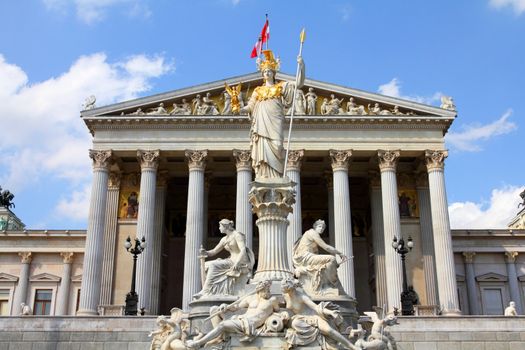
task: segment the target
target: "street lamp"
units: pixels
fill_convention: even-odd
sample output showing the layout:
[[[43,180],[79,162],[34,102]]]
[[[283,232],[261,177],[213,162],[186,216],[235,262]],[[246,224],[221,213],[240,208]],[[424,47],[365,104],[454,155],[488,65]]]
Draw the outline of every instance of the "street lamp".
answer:
[[[401,294],[401,315],[414,315],[414,298],[413,294],[408,289],[405,258],[407,253],[412,250],[414,244],[412,239],[410,235],[405,246],[405,244],[403,237],[398,240],[395,236],[392,243],[392,246],[397,253],[401,255],[403,275],[403,290]]]
[[[143,252],[146,247],[146,244],[144,236],[139,242],[139,238],[135,238],[135,245],[132,249],[132,242],[129,235],[124,245],[127,251],[133,255],[133,266],[131,287],[131,291],[126,295],[125,304],[125,315],[130,315],[137,316],[138,295],[135,290],[136,271],[136,267],[137,257]]]

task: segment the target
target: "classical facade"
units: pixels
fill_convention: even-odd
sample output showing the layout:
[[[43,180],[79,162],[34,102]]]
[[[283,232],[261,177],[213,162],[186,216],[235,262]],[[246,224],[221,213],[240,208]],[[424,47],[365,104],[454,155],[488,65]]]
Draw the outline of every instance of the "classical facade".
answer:
[[[89,153],[93,163],[93,183],[87,231],[25,231],[21,228],[1,231],[0,237],[0,302],[2,314],[18,315],[23,301],[39,313],[59,315],[90,315],[120,313],[131,282],[132,257],[123,247],[127,236],[145,238],[148,246],[138,259],[137,286],[139,305],[149,314],[167,314],[173,306],[186,308],[202,286],[199,248],[213,248],[221,237],[218,223],[223,218],[233,219],[237,230],[245,234],[247,246],[257,252],[259,248],[258,231],[248,198],[249,186],[253,178],[249,147],[251,121],[247,115],[233,114],[224,84],[240,86],[241,105],[262,81],[259,72],[98,108],[91,105],[80,114],[93,137],[93,148]],[[419,297],[418,314],[501,314],[510,300],[516,301],[518,312],[523,312],[525,287],[524,230],[450,231],[444,175],[446,156],[444,136],[457,115],[451,99],[446,99],[441,108],[307,79],[294,121],[286,174],[296,185],[296,202],[289,217],[287,248],[290,257],[295,241],[320,218],[327,223],[325,240],[351,259],[339,267],[339,278],[346,293],[357,299],[359,311],[370,310],[374,305],[390,310],[400,307],[402,284],[401,260],[392,247],[393,237],[412,237],[416,245],[407,257],[408,279]],[[278,74],[278,80],[295,81],[293,76]]]

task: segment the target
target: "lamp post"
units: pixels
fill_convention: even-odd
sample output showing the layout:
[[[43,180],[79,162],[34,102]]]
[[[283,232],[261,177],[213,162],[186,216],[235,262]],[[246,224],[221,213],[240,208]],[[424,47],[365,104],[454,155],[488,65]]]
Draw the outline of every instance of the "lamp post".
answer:
[[[414,315],[414,298],[413,294],[408,289],[407,277],[406,268],[405,258],[407,253],[411,251],[413,247],[413,241],[410,235],[405,246],[404,238],[397,239],[395,236],[392,243],[392,246],[397,253],[401,255],[403,276],[403,289],[401,295],[401,315]]]
[[[132,243],[129,235],[124,245],[127,251],[133,255],[133,267],[132,274],[131,291],[126,295],[125,304],[125,315],[130,315],[137,316],[138,295],[135,290],[136,271],[136,267],[137,257],[143,252],[146,247],[146,244],[144,236],[139,242],[139,238],[135,238],[135,245],[132,249]]]

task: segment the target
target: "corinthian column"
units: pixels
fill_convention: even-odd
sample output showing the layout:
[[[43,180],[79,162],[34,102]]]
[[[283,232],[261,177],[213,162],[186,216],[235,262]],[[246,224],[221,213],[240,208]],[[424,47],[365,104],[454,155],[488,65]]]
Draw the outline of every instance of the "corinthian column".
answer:
[[[233,155],[236,162],[237,176],[236,199],[236,213],[235,226],[238,231],[244,233],[246,238],[246,246],[251,249],[253,249],[253,217],[250,204],[248,200],[248,195],[252,179],[251,156],[250,150],[245,150],[233,149]]]
[[[456,278],[451,235],[444,175],[444,159],[448,156],[448,151],[435,151],[425,150],[425,156],[429,180],[431,207],[432,224],[434,236],[434,240],[436,267],[436,273],[439,277],[438,288],[438,295],[442,310],[443,315],[460,315]]]
[[[164,226],[165,203],[168,175],[168,171],[160,171],[157,181],[155,200],[154,229],[152,241],[149,247],[151,249],[153,257],[151,290],[150,301],[150,313],[157,316],[159,313],[161,281],[162,249]]]
[[[187,213],[185,249],[184,270],[184,282],[182,306],[184,310],[188,310],[192,298],[200,289],[200,271],[198,257],[198,251],[203,242],[203,221],[204,215],[203,211],[204,199],[204,172],[206,164],[207,150],[198,151],[186,150],[185,155],[188,161],[189,175]]]
[[[423,262],[423,267],[425,279],[427,305],[438,305],[436,290],[437,289],[436,282],[434,252],[431,211],[430,196],[428,185],[428,177],[426,173],[423,173],[418,175],[416,183],[419,206],[421,234],[421,239]]]
[[[352,155],[352,150],[330,150],[331,164],[333,172],[334,204],[335,248],[340,251],[349,258],[348,262],[341,265],[338,271],[339,278],[344,289],[349,296],[355,298],[355,288],[352,239],[351,218],[350,195],[349,189],[348,168],[350,159]]]
[[[389,313],[393,313],[394,307],[401,309],[402,275],[401,259],[392,247],[392,242],[394,237],[401,238],[401,233],[400,218],[398,202],[396,171],[397,164],[400,154],[399,150],[391,151],[379,150],[378,153],[379,166],[381,174],[382,207],[383,217],[383,228],[384,238],[387,293],[388,304],[387,309]]]
[[[21,269],[17,287],[15,291],[11,315],[17,316],[21,314],[21,303],[27,303],[27,292],[29,281],[29,273],[30,265],[32,258],[32,252],[19,252],[18,254],[21,258]]]
[[[376,305],[382,308],[386,306],[388,302],[387,293],[387,287],[385,261],[385,248],[382,205],[381,183],[378,171],[371,173],[370,182],[372,222],[373,245],[375,272],[376,294]]]
[[[473,264],[473,260],[476,253],[474,252],[463,252],[464,259],[465,265],[465,276],[467,284],[467,292],[468,296],[469,306],[470,315],[479,315],[478,303],[477,298],[477,289],[476,285],[474,269]]]
[[[112,297],[114,270],[115,251],[117,231],[118,208],[120,185],[121,177],[119,173],[112,172],[109,176],[108,193],[106,211],[106,223],[104,239],[104,257],[102,267],[102,283],[101,290],[100,305],[108,305],[112,303]]]
[[[98,305],[100,300],[102,263],[104,254],[103,249],[105,225],[107,196],[108,188],[109,168],[112,154],[112,150],[100,151],[89,150],[89,155],[93,161],[93,180],[86,238],[83,266],[83,272],[79,308],[77,315],[85,316],[98,315]]]
[[[287,231],[287,251],[290,262],[290,266],[293,266],[292,257],[293,245],[302,235],[302,219],[301,196],[301,188],[300,173],[302,162],[304,155],[304,150],[290,150],[288,155],[287,174],[286,174],[292,181],[296,183],[295,190],[296,191],[295,202],[292,206],[292,213],[288,214],[289,225]]]
[[[510,294],[511,300],[515,302],[516,306],[517,312],[520,316],[523,313],[521,296],[520,295],[520,287],[518,281],[515,262],[518,255],[518,251],[511,251],[509,252],[505,252],[506,259],[507,273],[508,277]]]
[[[70,290],[71,272],[71,268],[73,260],[74,252],[64,252],[59,254],[63,257],[63,271],[58,293],[57,298],[57,303],[55,315],[60,316],[69,314],[68,313],[69,296]]]
[[[141,179],[140,186],[139,207],[137,225],[137,238],[145,238],[147,244],[149,245],[139,257],[137,261],[137,292],[139,300],[137,307],[144,308],[146,313],[150,314],[150,308],[152,280],[152,273],[154,261],[154,249],[152,249],[156,238],[154,233],[155,225],[155,208],[156,182],[160,151],[159,150],[149,151],[137,150],[137,156],[141,169]]]

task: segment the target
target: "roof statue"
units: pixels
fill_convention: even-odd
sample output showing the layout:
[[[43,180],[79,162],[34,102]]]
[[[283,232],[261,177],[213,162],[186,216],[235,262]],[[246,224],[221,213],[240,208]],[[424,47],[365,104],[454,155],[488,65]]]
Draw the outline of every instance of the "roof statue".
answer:
[[[443,95],[442,97],[441,95],[441,103],[440,108],[446,109],[449,110],[456,111],[456,107],[455,105],[452,97]]]
[[[520,196],[522,200],[522,202],[518,204],[518,209],[520,206],[524,206],[525,208],[525,190],[523,190],[520,194]]]
[[[95,108],[96,98],[94,95],[90,95],[90,96],[86,98],[84,103],[82,106],[84,110],[90,110]]]
[[[13,204],[14,195],[8,190],[6,190],[2,191],[1,185],[0,187],[0,207],[4,207],[8,209],[12,207],[14,208],[15,206],[14,202]]]

